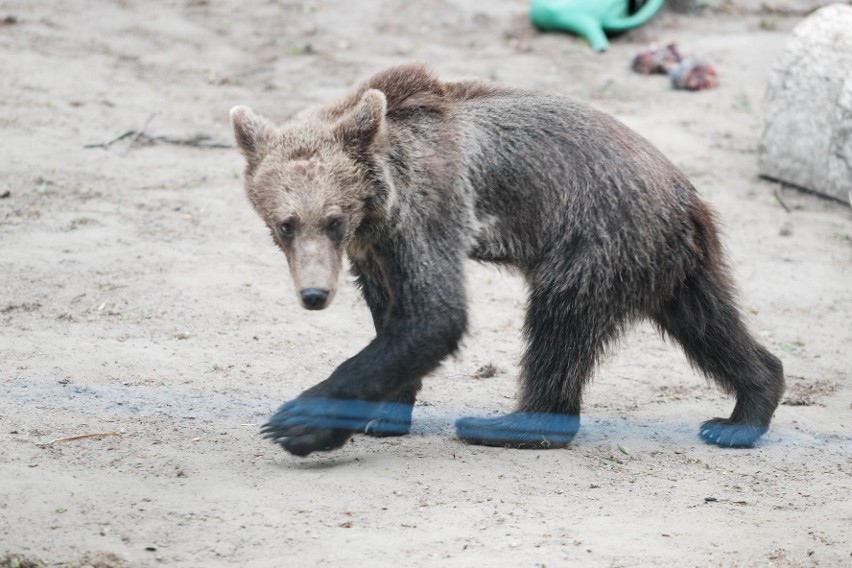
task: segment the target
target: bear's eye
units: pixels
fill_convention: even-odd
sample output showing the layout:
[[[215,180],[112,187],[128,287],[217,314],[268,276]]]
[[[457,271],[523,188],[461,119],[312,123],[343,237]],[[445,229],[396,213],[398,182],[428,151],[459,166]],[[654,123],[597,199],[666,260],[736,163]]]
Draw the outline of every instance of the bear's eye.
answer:
[[[287,239],[292,238],[295,232],[295,227],[293,223],[289,221],[285,221],[280,224],[278,228],[280,234],[282,238]]]
[[[338,217],[331,220],[330,221],[327,226],[327,230],[332,233],[338,233],[342,230],[343,226],[343,219]]]

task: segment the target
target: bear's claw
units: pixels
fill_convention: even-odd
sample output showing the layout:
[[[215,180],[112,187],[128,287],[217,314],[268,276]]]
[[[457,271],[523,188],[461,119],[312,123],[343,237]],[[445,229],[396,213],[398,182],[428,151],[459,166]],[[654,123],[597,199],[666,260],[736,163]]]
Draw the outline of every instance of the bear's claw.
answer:
[[[367,423],[363,433],[366,435],[379,438],[404,436],[410,433],[411,421],[396,421],[384,419],[374,419]]]
[[[372,437],[393,437],[406,435],[410,432],[412,415],[413,408],[413,404],[393,402],[384,402],[377,407],[374,412],[375,417],[366,424],[363,433]]]

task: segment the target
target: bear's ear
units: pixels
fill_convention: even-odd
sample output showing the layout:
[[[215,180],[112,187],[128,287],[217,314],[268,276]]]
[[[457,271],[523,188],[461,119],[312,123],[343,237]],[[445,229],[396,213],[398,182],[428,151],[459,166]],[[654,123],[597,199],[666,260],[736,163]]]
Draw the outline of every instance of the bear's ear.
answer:
[[[335,132],[341,141],[348,146],[354,146],[360,149],[365,149],[370,146],[384,135],[387,103],[384,93],[376,89],[369,89],[363,95],[353,110],[345,115],[335,126]]]
[[[273,125],[247,107],[237,106],[230,110],[230,116],[234,130],[237,145],[247,160],[249,169],[256,167],[268,150],[280,136],[278,129]]]

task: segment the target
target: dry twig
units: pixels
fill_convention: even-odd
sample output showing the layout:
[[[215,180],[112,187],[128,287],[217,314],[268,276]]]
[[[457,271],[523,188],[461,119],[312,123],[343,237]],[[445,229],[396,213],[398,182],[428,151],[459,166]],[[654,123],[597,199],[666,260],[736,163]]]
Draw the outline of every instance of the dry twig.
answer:
[[[130,137],[132,138],[124,153],[127,154],[135,145],[140,144],[150,145],[160,143],[203,148],[219,148],[228,149],[233,148],[233,144],[212,141],[209,135],[202,134],[198,134],[194,136],[183,138],[178,138],[167,136],[155,136],[149,135],[146,131],[150,123],[156,115],[154,112],[146,121],[140,130],[129,130],[103,143],[94,143],[83,145],[84,149],[97,148],[109,149],[113,144]]]
[[[121,433],[112,431],[114,432],[102,432],[71,436],[59,438],[50,441],[39,445],[45,446],[53,444],[59,442],[72,441],[81,439],[92,438],[96,438],[110,436],[121,436]]]

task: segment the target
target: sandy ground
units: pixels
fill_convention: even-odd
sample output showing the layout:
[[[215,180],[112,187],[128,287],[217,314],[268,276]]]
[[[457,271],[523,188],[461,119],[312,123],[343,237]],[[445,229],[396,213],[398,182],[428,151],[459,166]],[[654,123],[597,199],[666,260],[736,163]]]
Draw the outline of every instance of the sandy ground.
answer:
[[[0,473],[0,566],[397,566],[848,566],[852,559],[852,294],[852,214],[847,206],[786,189],[787,213],[772,194],[778,187],[756,175],[756,150],[766,76],[797,17],[761,13],[662,14],[647,26],[617,39],[607,54],[594,54],[577,38],[536,33],[527,23],[521,0],[259,2],[249,10],[235,0],[6,2],[2,4],[0,32]],[[463,350],[428,379],[415,414],[415,434],[402,439],[355,438],[344,449],[299,460],[260,438],[258,426],[278,404],[318,381],[372,337],[368,311],[347,279],[330,310],[315,313],[298,308],[282,257],[241,193],[242,159],[234,149],[188,147],[130,137],[104,148],[83,149],[144,126],[147,135],[230,142],[229,107],[244,103],[281,122],[305,105],[329,99],[383,66],[413,59],[425,60],[444,76],[478,76],[573,95],[615,115],[653,141],[688,173],[721,214],[749,325],[784,362],[790,389],[765,440],[753,450],[726,450],[704,445],[696,438],[699,421],[729,413],[733,403],[689,368],[681,352],[644,325],[629,334],[588,391],[583,430],[570,450],[516,451],[464,445],[451,436],[455,417],[509,410],[514,405],[525,291],[519,279],[485,266],[468,267],[472,322]],[[695,94],[670,91],[665,78],[636,76],[626,68],[633,52],[648,42],[673,42],[714,62],[722,76],[719,89]],[[486,363],[498,368],[491,378],[476,378]],[[118,433],[100,438],[60,439],[93,433]]]

